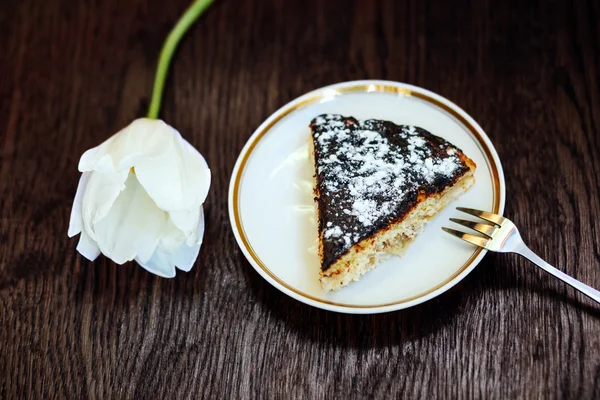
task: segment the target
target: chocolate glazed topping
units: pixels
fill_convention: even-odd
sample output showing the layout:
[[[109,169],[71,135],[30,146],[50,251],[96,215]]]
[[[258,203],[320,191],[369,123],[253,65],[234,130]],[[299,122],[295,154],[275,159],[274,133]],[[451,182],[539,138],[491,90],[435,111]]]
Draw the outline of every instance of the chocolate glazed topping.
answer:
[[[322,270],[326,270],[355,244],[373,235],[390,224],[400,220],[415,206],[420,192],[428,195],[440,192],[457,181],[469,168],[459,157],[460,150],[443,139],[421,128],[397,124],[387,121],[370,119],[360,122],[353,118],[334,114],[324,114],[313,119],[310,125],[314,147],[317,186],[315,199],[319,209],[319,234],[323,241],[323,257]]]

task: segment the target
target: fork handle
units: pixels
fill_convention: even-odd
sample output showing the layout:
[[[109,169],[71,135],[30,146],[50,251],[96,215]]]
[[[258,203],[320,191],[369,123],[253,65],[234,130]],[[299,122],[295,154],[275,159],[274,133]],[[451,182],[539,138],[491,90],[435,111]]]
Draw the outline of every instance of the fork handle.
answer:
[[[575,279],[552,266],[539,257],[524,244],[522,244],[514,251],[517,253],[526,258],[547,272],[563,281],[581,292],[597,302],[600,303],[600,291],[597,290]]]

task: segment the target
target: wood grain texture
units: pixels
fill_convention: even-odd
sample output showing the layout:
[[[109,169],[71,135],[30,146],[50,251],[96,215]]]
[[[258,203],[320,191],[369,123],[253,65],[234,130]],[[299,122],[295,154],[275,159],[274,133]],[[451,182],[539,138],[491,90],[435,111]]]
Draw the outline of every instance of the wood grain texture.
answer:
[[[165,35],[189,1],[113,0],[3,0],[0,5],[0,338],[0,398],[396,398],[600,398],[600,307],[516,256],[490,254],[464,281],[442,296],[412,309],[382,315],[354,316],[320,311],[292,300],[261,279],[244,258],[233,237],[227,213],[228,182],[237,155],[254,129],[281,105],[310,90],[339,81],[374,78],[395,80],[423,86],[452,100],[469,112],[489,134],[503,160],[508,192],[506,213],[521,229],[529,245],[550,263],[592,286],[600,287],[600,6],[597,1],[431,1],[219,0],[191,31],[179,49],[166,90],[162,115],[205,155],[213,171],[213,185],[206,204],[207,232],[196,268],[171,280],[153,276],[132,264],[117,266],[103,258],[92,264],[75,252],[76,240],[66,238],[70,209],[78,180],[77,163],[80,155],[146,111],[158,51]]]

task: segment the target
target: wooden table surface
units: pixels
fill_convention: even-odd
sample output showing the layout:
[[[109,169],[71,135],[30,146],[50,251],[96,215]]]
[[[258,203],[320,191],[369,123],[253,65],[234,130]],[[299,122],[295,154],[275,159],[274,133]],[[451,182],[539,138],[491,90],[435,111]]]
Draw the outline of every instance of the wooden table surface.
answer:
[[[192,271],[167,280],[150,274],[133,264],[118,266],[102,257],[92,264],[75,251],[77,239],[67,239],[68,219],[79,176],[76,165],[81,154],[146,112],[158,52],[167,32],[189,1],[115,0],[3,0],[0,6],[0,392],[0,398],[362,398],[600,398],[600,307],[515,255],[491,254],[461,283],[442,296],[408,310],[372,316],[343,315],[312,308],[291,299],[264,281],[248,264],[233,238],[227,211],[228,182],[236,157],[253,130],[278,107],[311,89],[346,80],[380,78],[417,84],[451,99],[473,116],[490,136],[502,160],[507,184],[506,214],[517,223],[530,247],[558,268],[599,289],[600,285],[600,5],[597,1],[365,1],[218,0],[182,42],[169,77],[161,115],[204,154],[213,172],[213,183],[206,205],[207,231],[199,259]]]

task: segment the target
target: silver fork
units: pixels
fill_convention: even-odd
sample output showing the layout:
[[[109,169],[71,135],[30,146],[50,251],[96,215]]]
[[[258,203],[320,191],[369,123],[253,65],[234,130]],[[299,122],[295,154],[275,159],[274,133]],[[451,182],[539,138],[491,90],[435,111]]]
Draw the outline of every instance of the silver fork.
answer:
[[[597,302],[600,303],[600,291],[594,289],[588,286],[564,273],[547,263],[528,248],[523,241],[516,226],[508,219],[496,214],[463,207],[457,207],[458,210],[482,219],[488,223],[478,223],[462,219],[450,218],[451,221],[481,233],[484,237],[467,233],[444,227],[441,229],[467,242],[486,249],[497,252],[510,252],[519,254],[549,273],[565,282]]]

